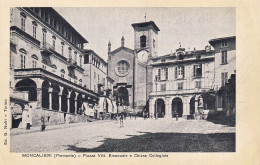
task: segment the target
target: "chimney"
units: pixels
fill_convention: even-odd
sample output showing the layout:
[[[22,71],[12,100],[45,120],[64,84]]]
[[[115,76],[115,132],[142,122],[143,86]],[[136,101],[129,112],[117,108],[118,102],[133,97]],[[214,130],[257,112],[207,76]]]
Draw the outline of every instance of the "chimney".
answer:
[[[124,47],[124,40],[125,42],[124,36],[122,36],[121,41],[121,47]]]
[[[111,42],[109,40],[108,47],[108,53],[112,52],[111,51]]]

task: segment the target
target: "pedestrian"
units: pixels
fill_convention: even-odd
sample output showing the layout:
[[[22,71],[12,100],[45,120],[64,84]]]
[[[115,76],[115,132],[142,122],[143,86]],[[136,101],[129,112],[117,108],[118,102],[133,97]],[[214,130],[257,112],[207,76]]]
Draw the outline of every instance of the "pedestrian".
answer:
[[[45,120],[43,116],[41,116],[41,123],[42,121],[41,131],[44,131],[46,127],[45,122]]]
[[[124,116],[122,112],[120,115],[120,127],[123,127],[123,124]]]
[[[175,112],[176,121],[178,121],[178,112]]]
[[[26,122],[26,130],[29,130],[30,128],[30,117],[31,116],[27,115]]]

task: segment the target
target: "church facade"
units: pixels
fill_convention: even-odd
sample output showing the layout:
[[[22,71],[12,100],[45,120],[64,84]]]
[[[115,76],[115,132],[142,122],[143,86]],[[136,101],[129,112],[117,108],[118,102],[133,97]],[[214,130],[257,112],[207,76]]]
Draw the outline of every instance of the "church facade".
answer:
[[[152,90],[152,72],[151,59],[157,56],[158,48],[157,44],[158,38],[158,33],[160,30],[153,21],[148,22],[138,23],[131,24],[134,29],[134,50],[124,46],[124,37],[122,37],[121,42],[121,47],[111,51],[111,44],[109,41],[108,48],[108,74],[114,81],[113,87],[119,110],[127,107],[128,111],[140,112],[141,111],[148,111],[149,105],[149,95]]]

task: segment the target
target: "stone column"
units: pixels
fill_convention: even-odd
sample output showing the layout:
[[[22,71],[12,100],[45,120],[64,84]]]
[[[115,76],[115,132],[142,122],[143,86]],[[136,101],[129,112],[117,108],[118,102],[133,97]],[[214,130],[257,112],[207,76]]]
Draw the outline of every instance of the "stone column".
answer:
[[[41,88],[37,88],[37,108],[41,108],[42,106],[42,89]]]
[[[183,117],[187,117],[187,115],[189,115],[188,111],[188,107],[187,103],[188,105],[187,100],[185,97],[183,100]]]
[[[74,102],[75,100],[75,112],[74,112],[76,116],[77,112],[77,99],[75,98]]]
[[[195,114],[198,114],[198,101],[199,100],[195,99]]]
[[[32,81],[33,79],[36,83],[37,87],[37,108],[41,108],[42,106],[42,84],[44,80],[39,78],[33,78]]]
[[[59,87],[60,89],[60,91],[58,95],[59,95],[59,112],[63,111],[62,110],[61,108],[62,102],[61,104],[62,101],[61,100],[63,89],[63,87]]]
[[[49,95],[49,110],[52,110],[52,93],[53,89],[51,87],[48,89]]]
[[[172,117],[171,110],[171,105],[170,98],[166,98],[166,107],[165,114],[165,118],[171,118]]]
[[[77,98],[78,94],[79,93],[75,92],[75,100],[74,98],[75,104],[75,112],[74,112],[76,116],[77,112]]]
[[[61,106],[61,99],[62,93],[59,93],[59,112],[61,112],[62,111]]]

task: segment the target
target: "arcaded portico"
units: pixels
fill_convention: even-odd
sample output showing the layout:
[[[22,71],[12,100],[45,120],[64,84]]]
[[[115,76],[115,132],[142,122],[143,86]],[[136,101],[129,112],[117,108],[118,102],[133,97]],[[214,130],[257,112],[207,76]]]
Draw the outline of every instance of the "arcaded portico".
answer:
[[[150,116],[154,116],[157,111],[158,114],[159,119],[161,117],[170,118],[174,117],[176,112],[177,112],[179,117],[188,118],[186,117],[190,115],[199,114],[200,109],[201,110],[213,110],[214,108],[214,97],[212,94],[208,93],[200,94],[193,94],[182,96],[183,95],[169,96],[157,96],[157,107],[156,104],[156,97],[153,96],[149,101],[149,112]]]
[[[79,120],[83,120],[79,117],[82,113],[81,109],[83,102],[90,103],[97,102],[98,100],[97,94],[78,85],[78,86],[71,82],[61,81],[59,77],[54,77],[45,70],[39,68],[37,69],[27,69],[20,70],[18,69],[14,71],[14,86],[16,91],[20,91],[27,92],[28,94],[29,107],[27,107],[27,115],[33,116],[32,121],[32,125],[36,125],[40,124],[40,117],[43,116],[47,117],[49,122],[55,124],[67,122],[76,122]]]

